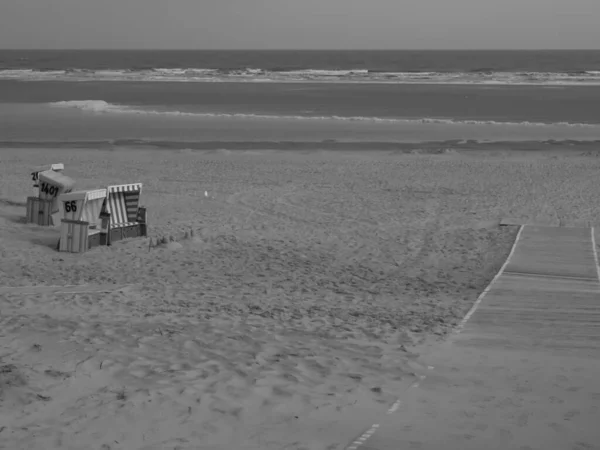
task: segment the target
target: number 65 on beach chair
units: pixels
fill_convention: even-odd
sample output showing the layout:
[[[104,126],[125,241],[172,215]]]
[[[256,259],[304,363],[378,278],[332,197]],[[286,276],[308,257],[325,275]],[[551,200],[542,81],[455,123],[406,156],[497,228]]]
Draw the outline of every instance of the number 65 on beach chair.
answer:
[[[147,237],[147,217],[146,208],[139,205],[142,188],[142,183],[127,184],[108,186],[104,210],[101,216],[107,218],[109,223],[108,238],[107,245],[119,240],[136,237]]]

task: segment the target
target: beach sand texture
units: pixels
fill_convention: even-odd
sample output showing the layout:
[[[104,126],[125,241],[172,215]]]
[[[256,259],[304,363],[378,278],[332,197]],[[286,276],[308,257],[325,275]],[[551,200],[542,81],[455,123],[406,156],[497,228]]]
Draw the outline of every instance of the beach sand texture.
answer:
[[[0,189],[0,449],[340,449],[376,414],[383,413],[419,374],[412,346],[442,337],[461,319],[504,262],[518,229],[497,226],[503,216],[558,225],[600,223],[598,171],[600,159],[592,155],[503,152],[486,153],[404,154],[377,152],[211,152],[136,150],[94,151],[88,150],[2,149]],[[80,189],[132,182],[143,182],[142,204],[148,208],[151,237],[175,235],[194,228],[197,237],[183,242],[181,249],[149,248],[147,238],[124,241],[80,255],[55,252],[58,230],[24,224],[25,197],[31,193],[30,167],[60,161]]]

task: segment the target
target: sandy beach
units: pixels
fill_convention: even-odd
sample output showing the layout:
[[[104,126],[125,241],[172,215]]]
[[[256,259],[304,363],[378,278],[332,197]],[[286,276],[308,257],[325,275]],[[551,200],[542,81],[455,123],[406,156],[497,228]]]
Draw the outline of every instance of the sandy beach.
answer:
[[[444,338],[462,318],[505,260],[517,233],[516,227],[499,227],[499,220],[506,217],[555,225],[600,224],[599,154],[594,151],[519,151],[515,150],[422,152],[414,151],[178,151],[2,148],[0,158],[0,449],[186,449],[341,450],[355,436],[356,426],[385,411],[423,370],[413,360],[424,347]],[[148,239],[132,239],[82,254],[57,253],[58,229],[24,224],[25,198],[32,194],[31,167],[60,162],[65,164],[65,174],[76,180],[76,189],[93,189],[121,183],[143,182],[142,204],[148,208],[150,239],[194,231],[195,238],[180,241],[180,248],[150,248]]]

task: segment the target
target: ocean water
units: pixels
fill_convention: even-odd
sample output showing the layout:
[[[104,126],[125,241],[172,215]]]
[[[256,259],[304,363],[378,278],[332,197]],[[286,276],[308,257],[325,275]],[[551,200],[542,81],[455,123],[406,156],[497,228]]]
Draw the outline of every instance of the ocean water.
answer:
[[[460,140],[500,141],[562,140],[591,141],[600,139],[600,51],[230,51],[0,51],[0,145],[87,143],[93,145],[127,141],[131,145],[146,145],[158,142],[185,145],[208,143],[220,148],[234,142],[240,148],[244,143],[311,143],[325,147],[342,142],[370,144]]]
[[[37,79],[167,81],[320,81],[356,82],[413,83],[552,84],[600,84],[600,51],[203,51],[0,51],[0,78],[21,79]]]

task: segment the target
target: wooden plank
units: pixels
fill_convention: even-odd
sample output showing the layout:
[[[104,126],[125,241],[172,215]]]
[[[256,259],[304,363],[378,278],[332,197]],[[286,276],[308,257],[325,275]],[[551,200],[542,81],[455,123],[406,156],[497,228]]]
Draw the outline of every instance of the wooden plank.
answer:
[[[63,221],[61,223],[60,233],[59,250],[61,252],[65,252],[69,251],[69,225]]]

